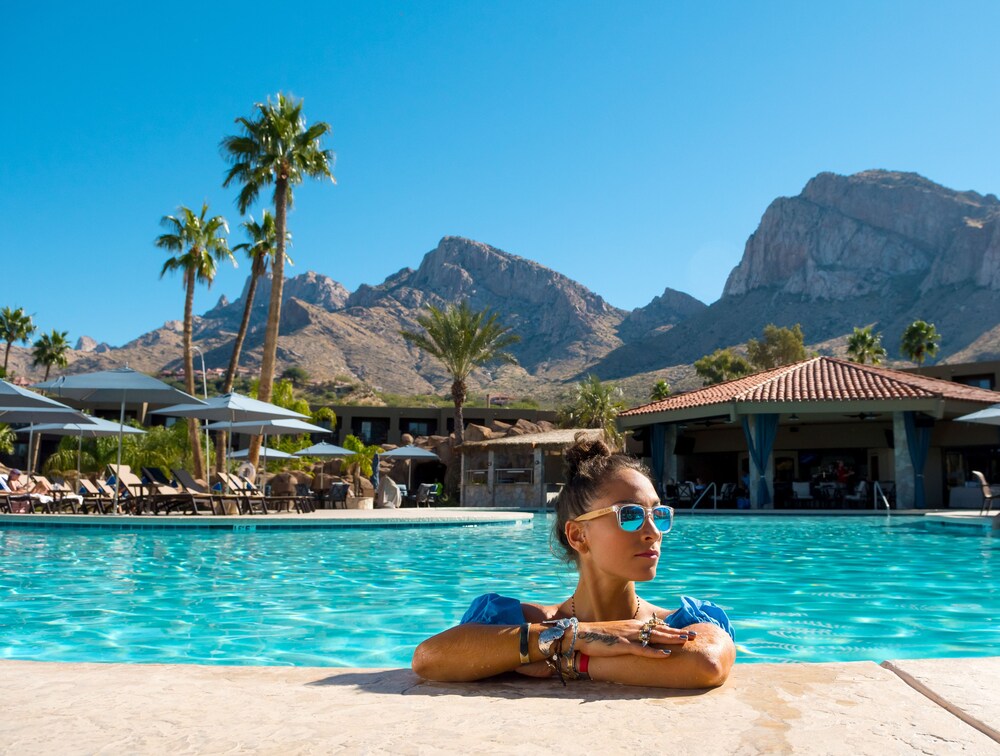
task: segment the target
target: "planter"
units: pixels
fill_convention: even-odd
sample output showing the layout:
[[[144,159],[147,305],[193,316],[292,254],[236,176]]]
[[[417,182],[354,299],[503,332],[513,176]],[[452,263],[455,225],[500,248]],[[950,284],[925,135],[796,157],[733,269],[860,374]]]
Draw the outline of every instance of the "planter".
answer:
[[[374,497],[368,496],[358,496],[348,495],[346,499],[346,509],[374,509]]]

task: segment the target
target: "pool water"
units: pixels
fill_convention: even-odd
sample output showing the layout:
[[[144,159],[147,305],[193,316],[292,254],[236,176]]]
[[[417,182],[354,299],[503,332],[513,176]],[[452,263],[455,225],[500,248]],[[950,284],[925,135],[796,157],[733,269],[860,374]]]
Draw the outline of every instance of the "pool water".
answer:
[[[376,667],[406,666],[418,641],[455,623],[475,596],[490,591],[548,603],[566,599],[575,585],[575,572],[550,554],[551,517],[537,517],[532,524],[502,526],[242,532],[192,531],[100,531],[89,529],[0,529],[0,658],[28,660]],[[680,517],[665,542],[657,580],[639,587],[642,597],[668,608],[684,593],[724,606],[736,626],[740,662],[831,661],[994,655],[1000,643],[1000,538],[929,531],[915,517]]]

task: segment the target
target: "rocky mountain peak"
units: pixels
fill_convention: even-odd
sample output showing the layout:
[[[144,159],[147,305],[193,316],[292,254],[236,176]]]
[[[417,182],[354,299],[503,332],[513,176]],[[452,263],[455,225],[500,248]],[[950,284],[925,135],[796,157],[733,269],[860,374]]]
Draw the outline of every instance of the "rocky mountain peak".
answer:
[[[648,304],[629,313],[622,322],[618,330],[619,337],[626,341],[646,337],[666,330],[684,320],[700,313],[706,309],[707,305],[699,300],[683,292],[667,287],[662,294],[656,297]]]
[[[738,296],[760,289],[771,289],[813,300],[834,300],[871,294],[886,295],[897,286],[926,291],[938,286],[965,283],[1000,289],[1000,203],[995,196],[950,190],[913,173],[869,170],[848,177],[825,172],[812,179],[797,197],[776,199],[765,212],[759,227],[748,240],[742,261],[730,274],[723,296]]]

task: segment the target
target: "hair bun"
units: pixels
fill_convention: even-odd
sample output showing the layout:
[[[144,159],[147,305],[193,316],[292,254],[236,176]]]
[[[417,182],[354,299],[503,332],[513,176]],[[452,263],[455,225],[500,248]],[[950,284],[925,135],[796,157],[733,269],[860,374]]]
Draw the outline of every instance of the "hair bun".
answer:
[[[601,439],[584,431],[582,431],[575,436],[574,444],[564,451],[564,459],[567,466],[567,475],[570,480],[579,473],[581,466],[585,465],[590,460],[603,457],[608,458],[612,457],[612,452],[608,445]]]

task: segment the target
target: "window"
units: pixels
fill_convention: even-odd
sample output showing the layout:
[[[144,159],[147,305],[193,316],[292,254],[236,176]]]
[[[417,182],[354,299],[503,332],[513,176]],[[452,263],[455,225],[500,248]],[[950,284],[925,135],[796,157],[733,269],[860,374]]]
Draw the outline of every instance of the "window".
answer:
[[[533,481],[533,470],[530,468],[508,468],[504,469],[496,469],[495,476],[496,485],[530,485]]]
[[[990,390],[995,390],[995,377],[991,374],[979,374],[981,375],[959,376],[955,376],[953,381],[965,385]]]
[[[400,429],[401,433],[407,433],[415,437],[420,436],[429,436],[434,435],[437,431],[437,420],[412,419],[402,418],[400,421]]]

